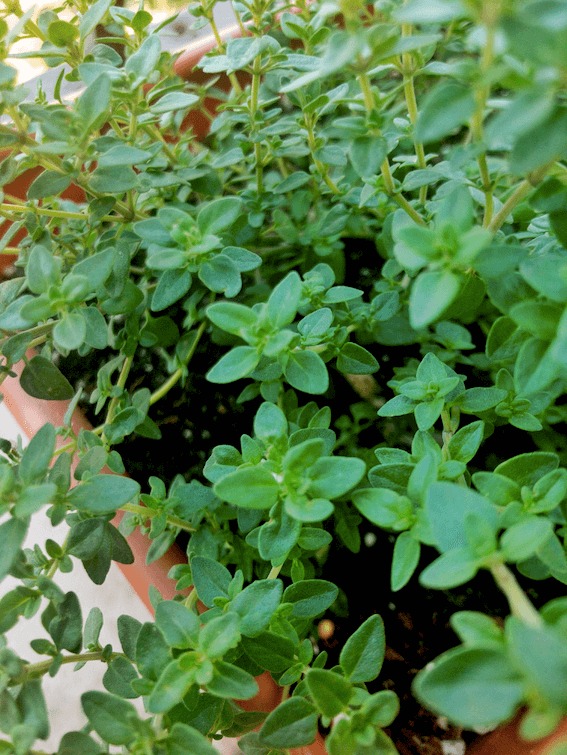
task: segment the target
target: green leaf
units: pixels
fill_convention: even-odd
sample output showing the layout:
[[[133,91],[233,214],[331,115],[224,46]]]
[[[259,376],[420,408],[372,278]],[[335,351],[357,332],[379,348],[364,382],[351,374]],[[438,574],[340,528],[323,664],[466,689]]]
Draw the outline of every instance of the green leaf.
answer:
[[[74,731],[64,734],[60,741],[59,748],[56,755],[102,755],[103,751],[100,745],[87,735],[79,731]]]
[[[48,423],[38,430],[23,453],[20,463],[18,473],[19,478],[27,485],[43,481],[55,450],[56,434],[55,429],[52,424]]]
[[[313,700],[319,711],[322,715],[329,718],[333,718],[343,712],[348,708],[348,704],[353,692],[353,686],[347,679],[332,671],[314,668],[316,669],[310,669],[305,678],[305,682]]]
[[[467,463],[473,459],[477,452],[483,439],[484,427],[484,422],[477,421],[465,426],[458,430],[449,441],[448,447],[450,458]]]
[[[218,302],[209,306],[206,311],[208,318],[216,325],[223,330],[229,333],[240,336],[247,340],[246,336],[250,336],[258,321],[258,316],[256,312],[244,305],[232,302]]]
[[[199,646],[208,658],[213,659],[223,656],[230,649],[236,647],[240,639],[240,633],[238,629],[239,618],[237,614],[233,612],[229,612],[216,617],[212,619],[204,625],[200,632],[199,639]]]
[[[419,562],[421,551],[420,542],[415,538],[411,532],[407,531],[401,533],[396,540],[393,554],[391,572],[391,588],[393,592],[398,591],[408,583],[415,571]]]
[[[86,11],[80,20],[79,25],[79,31],[82,39],[85,39],[101,21],[112,4],[112,0],[98,0]]]
[[[52,362],[44,357],[37,355],[28,361],[21,374],[20,381],[21,386],[26,393],[35,398],[50,400],[67,400],[73,397],[74,393],[73,389],[69,382]]]
[[[82,646],[82,617],[80,605],[77,596],[74,592],[66,593],[63,601],[57,605],[57,614],[51,621],[49,625],[49,632],[58,650],[66,649],[71,652],[76,653],[80,651]]]
[[[95,254],[77,263],[73,269],[73,274],[80,275],[87,277],[90,285],[90,290],[94,291],[104,284],[112,272],[116,254],[114,249],[109,249]]]
[[[242,210],[242,200],[237,197],[222,197],[211,202],[201,209],[197,217],[198,226],[203,236],[211,234],[215,234],[230,227],[238,217]]]
[[[207,374],[206,377],[210,382],[223,384],[235,381],[246,376],[255,369],[260,360],[260,355],[255,347],[247,346],[238,346],[232,349],[219,360]]]
[[[519,486],[527,486],[532,487],[538,480],[559,467],[559,458],[554,452],[536,451],[515,456],[503,462],[496,467],[495,473],[511,479]]]
[[[293,665],[295,661],[294,655],[295,651],[295,645],[289,638],[267,631],[265,631],[253,638],[243,637],[242,642],[242,646],[247,656],[262,668],[267,670],[274,674],[280,674],[285,671]]]
[[[217,751],[205,736],[194,728],[178,721],[173,724],[166,739],[167,755],[218,755]]]
[[[350,160],[353,167],[357,174],[362,178],[371,177],[378,173],[382,164],[386,157],[388,150],[388,146],[386,140],[383,136],[363,136],[354,139],[350,144],[349,153]]]
[[[307,579],[293,584],[286,588],[283,597],[283,603],[293,603],[293,609],[292,616],[298,618],[312,618],[317,616],[323,612],[333,604],[337,597],[338,593],[338,588],[328,581],[317,579]]]
[[[26,267],[26,279],[30,290],[36,294],[41,294],[46,292],[51,285],[57,285],[60,281],[60,268],[55,259],[44,247],[36,246],[31,250]]]
[[[90,691],[81,695],[81,704],[84,712],[95,731],[103,740],[116,745],[126,745],[133,741],[137,735],[137,712],[132,704],[113,695],[97,691]]]
[[[293,322],[298,308],[302,293],[301,281],[297,272],[293,271],[277,284],[271,293],[266,306],[266,313],[269,321],[274,329],[279,329]]]
[[[226,567],[210,558],[203,556],[194,556],[191,562],[191,571],[195,587],[200,599],[207,607],[212,608],[214,604],[213,602],[215,597],[228,597],[228,586],[232,580],[232,576]]]
[[[151,301],[151,310],[155,312],[163,310],[183,297],[189,291],[192,280],[191,275],[186,269],[168,269],[163,272],[159,279]]]
[[[274,193],[279,194],[284,194],[291,191],[294,191],[307,183],[310,179],[310,175],[303,171],[294,171],[293,173],[282,180],[273,190]]]
[[[442,554],[434,561],[420,574],[419,579],[420,584],[428,588],[446,590],[462,585],[472,579],[476,574],[479,568],[479,561],[468,547],[456,547]]]
[[[462,17],[468,15],[466,7],[458,0],[410,0],[401,7],[397,8],[392,15],[399,23],[416,24],[431,24],[449,22]]]
[[[57,196],[70,186],[71,181],[70,177],[58,171],[46,170],[39,174],[35,179],[28,190],[27,195],[28,200],[37,200],[52,196]]]
[[[3,580],[5,576],[9,573],[15,563],[26,536],[28,527],[28,521],[12,518],[0,525],[0,580]]]
[[[47,35],[50,42],[57,47],[68,47],[79,37],[79,31],[77,27],[69,22],[57,19],[50,23],[47,30]]]
[[[105,688],[109,693],[114,694],[122,698],[129,699],[137,698],[140,694],[134,691],[130,683],[133,680],[139,678],[133,665],[127,660],[120,655],[111,661],[103,677],[103,684]]]
[[[450,621],[451,626],[463,643],[470,646],[494,648],[501,648],[504,640],[503,632],[496,620],[479,612],[473,611],[459,611],[451,616]]]
[[[86,620],[84,629],[83,638],[84,647],[87,648],[91,645],[95,646],[98,644],[100,632],[103,625],[103,615],[101,610],[97,607],[92,607]]]
[[[146,622],[141,627],[136,640],[136,662],[139,672],[145,677],[156,682],[171,660],[171,656],[166,642],[161,632],[155,624],[151,622]]]
[[[337,361],[337,369],[344,373],[351,374],[370,374],[379,370],[379,363],[371,353],[357,344],[352,342],[347,342],[341,349]]]
[[[75,508],[93,514],[105,514],[112,513],[135,497],[140,494],[140,485],[135,480],[115,475],[97,475],[69,491],[67,498],[68,503]]]
[[[39,679],[32,679],[25,682],[20,691],[16,700],[22,720],[23,724],[32,728],[35,733],[35,736],[43,740],[49,737],[50,729],[47,708]]]
[[[520,136],[515,142],[510,157],[510,171],[517,175],[524,175],[555,159],[564,151],[567,145],[567,110],[563,107],[557,106],[553,112],[542,122]]]
[[[177,110],[184,110],[190,108],[200,100],[198,95],[182,92],[171,92],[165,94],[158,99],[156,103],[151,105],[150,111],[155,114],[160,114]]]
[[[432,323],[442,315],[444,311],[455,299],[459,292],[461,284],[459,277],[449,270],[420,273],[413,283],[410,294],[409,309],[411,326],[416,330],[423,328]]]
[[[284,374],[286,379],[291,386],[307,393],[316,395],[324,393],[327,389],[329,384],[329,378],[327,368],[325,364],[319,355],[312,351],[306,350],[291,353],[284,369]]]
[[[293,748],[305,746],[314,742],[317,734],[317,711],[313,704],[301,697],[292,697],[281,704],[269,714],[260,731],[260,741],[269,747],[282,748]]]
[[[353,683],[367,682],[372,681],[379,675],[384,658],[385,650],[385,640],[384,625],[380,616],[376,614],[367,619],[349,638],[341,650],[339,663],[349,681]]]
[[[156,625],[161,631],[168,645],[175,648],[185,649],[193,646],[198,639],[199,629],[199,620],[196,614],[180,602],[165,600],[160,602],[156,608],[155,617]]]
[[[86,323],[83,317],[77,312],[65,313],[53,329],[53,338],[58,347],[69,350],[69,351],[78,349],[84,342],[86,335]]]
[[[514,563],[528,559],[548,540],[553,531],[553,524],[548,518],[532,516],[516,523],[507,529],[501,537],[500,546],[506,560]]]
[[[505,400],[507,396],[507,391],[493,387],[477,387],[468,389],[458,398],[458,404],[462,411],[467,413],[476,414],[486,411]]]
[[[238,628],[241,633],[248,637],[254,637],[261,633],[269,624],[271,619],[280,603],[283,591],[283,583],[278,579],[255,580],[231,601],[230,610],[236,613],[240,618]]]
[[[110,106],[111,88],[111,82],[109,76],[105,73],[101,73],[86,89],[80,97],[77,103],[77,113],[83,121],[83,129],[84,133],[90,132],[102,126],[106,117]]]
[[[158,35],[155,33],[149,35],[140,46],[136,52],[128,57],[124,65],[124,69],[128,75],[132,77],[137,84],[139,84],[150,76],[159,60],[161,52],[161,43]]]
[[[180,666],[179,659],[176,659],[168,664],[163,670],[148,699],[148,710],[153,713],[162,713],[166,712],[182,701],[194,681],[193,676]]]
[[[234,262],[227,256],[219,254],[205,262],[200,268],[198,274],[199,279],[212,291],[222,293],[227,297],[232,297],[239,293],[242,285],[240,274]]]
[[[433,427],[434,423],[440,418],[444,405],[444,399],[440,397],[432,401],[420,402],[415,406],[414,413],[417,425],[420,431],[426,431]]]
[[[362,515],[374,524],[380,527],[397,531],[407,529],[411,524],[413,517],[413,507],[410,500],[406,496],[402,496],[393,490],[383,487],[369,488],[355,491],[352,495],[353,502]]]
[[[136,661],[136,644],[142,625],[137,619],[126,615],[122,615],[118,617],[117,624],[118,634],[122,648],[124,652],[130,660]]]
[[[467,542],[464,529],[464,524],[466,516],[471,513],[480,515],[496,532],[498,517],[497,509],[483,497],[474,491],[453,483],[445,482],[436,482],[427,489],[425,496],[425,508],[438,549],[442,552],[465,546]]]
[[[329,457],[321,457],[309,468],[308,473],[311,483],[307,491],[309,496],[331,499],[339,497],[343,495],[358,484],[366,472],[366,465],[361,459],[349,457]]]
[[[567,302],[567,281],[563,279],[561,273],[567,261],[563,255],[547,254],[541,257],[530,257],[522,262],[520,266],[520,272],[523,278],[539,293],[556,302],[562,303]],[[565,204],[565,199],[562,194],[561,201]]]
[[[134,170],[128,166],[107,166],[103,167],[98,167],[90,176],[90,186],[95,192],[114,194],[120,194],[138,188],[140,184],[138,176]]]
[[[467,728],[492,727],[512,717],[524,697],[524,683],[511,666],[504,652],[489,648],[455,648],[443,654],[418,674],[413,685],[414,694],[428,708],[441,715],[445,715],[453,723]]]
[[[263,402],[260,406],[254,418],[254,432],[257,437],[269,444],[271,444],[287,435],[288,423],[286,418],[282,410],[277,405],[270,402]]]
[[[279,493],[279,484],[272,474],[262,466],[241,468],[225,476],[214,485],[214,493],[220,498],[241,507],[256,509],[268,509],[277,501]]]
[[[425,97],[418,118],[414,134],[416,141],[427,143],[440,140],[468,121],[475,109],[475,98],[472,90],[453,83],[442,82],[433,88]]]
[[[221,698],[247,700],[258,694],[259,688],[257,683],[253,676],[239,667],[223,661],[218,660],[214,662],[213,672],[213,676],[206,686],[208,692]]]

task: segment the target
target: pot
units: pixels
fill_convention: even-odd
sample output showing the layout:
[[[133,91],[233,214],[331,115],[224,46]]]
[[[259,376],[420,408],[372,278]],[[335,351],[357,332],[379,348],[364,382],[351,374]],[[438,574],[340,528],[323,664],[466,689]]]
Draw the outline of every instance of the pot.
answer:
[[[564,755],[567,751],[567,717],[563,718],[555,731],[550,735],[537,740],[527,741],[519,737],[519,728],[525,711],[521,710],[510,722],[484,736],[479,737],[467,750],[467,755]]]
[[[153,611],[148,595],[149,585],[154,585],[167,601],[176,595],[175,581],[166,576],[173,566],[186,562],[186,556],[175,543],[164,556],[148,565],[144,562],[151,541],[137,529],[127,539],[135,558],[134,564],[118,566],[136,593],[148,608]],[[522,710],[509,723],[486,735],[481,736],[467,747],[467,755],[567,755],[567,718],[563,719],[556,731],[543,739],[529,742],[519,738],[518,730],[523,714]],[[19,378],[7,378],[2,385],[4,401],[25,434],[30,438],[47,422],[61,427],[68,401],[43,401],[27,395],[20,386],[19,379],[23,367],[21,363],[13,368]],[[189,45],[174,63],[175,72],[183,79],[201,85],[213,78],[204,72],[193,70],[199,59],[217,45],[213,36]],[[258,696],[238,703],[245,710],[272,711],[281,700],[282,689],[275,683],[269,673],[265,672],[257,679],[260,689]],[[4,193],[25,201],[30,184],[43,169],[37,168],[29,170],[4,187]],[[210,121],[202,112],[195,111],[187,114],[182,125],[183,129],[192,128],[197,138],[202,140],[208,133]],[[319,732],[313,744],[288,751],[292,755],[327,755],[324,739]],[[11,270],[18,254],[0,252],[0,281]],[[92,426],[77,408],[72,417],[72,428],[77,434],[81,428],[92,431]],[[85,202],[85,195],[79,187],[71,185],[61,197],[79,203]],[[220,100],[208,96],[203,103],[213,118]],[[230,87],[229,77],[222,73],[216,82],[215,87],[228,91]],[[19,230],[9,242],[11,248],[15,248],[26,234],[26,230]],[[241,29],[237,25],[225,31],[223,36],[241,36]],[[0,225],[0,243],[11,224],[8,220]],[[113,521],[116,526],[123,516],[120,512]],[[11,151],[0,152],[0,160],[5,158]],[[59,446],[65,442],[59,437]]]

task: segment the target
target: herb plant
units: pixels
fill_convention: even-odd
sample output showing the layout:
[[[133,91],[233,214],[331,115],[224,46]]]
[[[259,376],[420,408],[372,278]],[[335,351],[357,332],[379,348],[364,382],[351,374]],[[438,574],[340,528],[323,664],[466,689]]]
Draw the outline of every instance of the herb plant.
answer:
[[[456,644],[416,674],[413,693],[426,708],[467,729],[496,726],[527,705],[520,735],[530,740],[551,733],[567,710],[566,412],[567,364],[567,0],[379,0],[370,6],[355,0],[278,6],[270,0],[234,0],[243,36],[223,41],[214,25],[212,0],[190,6],[198,27],[211,23],[218,45],[198,65],[212,80],[188,84],[177,76],[142,0],[136,9],[76,0],[34,16],[11,0],[0,10],[1,217],[11,223],[0,239],[0,251],[17,252],[20,275],[0,284],[1,380],[23,359],[21,386],[42,400],[72,399],[64,427],[45,424],[23,451],[2,440],[0,462],[0,573],[22,581],[0,599],[0,633],[40,611],[45,634],[31,644],[46,660],[31,664],[2,643],[0,655],[0,752],[35,755],[50,731],[40,679],[67,664],[107,663],[103,687],[81,696],[87,727],[64,735],[57,753],[95,754],[114,744],[139,755],[213,755],[212,739],[238,735],[245,755],[279,755],[314,741],[320,723],[330,755],[377,755],[397,751],[385,730],[405,711],[392,691],[379,686],[386,639],[381,615],[392,595],[417,581],[424,589],[451,590],[488,571],[510,604],[504,623],[480,611],[456,611],[451,618]],[[161,442],[152,406],[202,371],[196,351],[213,355],[205,377],[253,408],[253,423],[240,428],[240,444],[214,446],[198,480],[171,469],[170,484],[156,476],[127,479],[118,445],[133,433]],[[111,562],[133,562],[126,536],[139,526],[152,540],[148,561],[160,557],[181,531],[189,533],[188,564],[173,569],[179,595],[171,601],[152,591],[156,623],[119,618],[120,648],[99,645],[102,618],[95,608],[83,622],[79,596],[57,587],[57,572],[84,568],[94,583],[103,584]],[[334,667],[317,645],[316,621],[338,601],[339,588],[324,577],[331,542],[359,551],[361,533],[373,528],[395,538],[391,568],[368,593],[368,617],[341,647]],[[74,389],[57,365],[71,352],[83,356],[101,353],[96,386],[87,397],[102,419],[92,432],[73,433],[69,416],[85,391]],[[16,40],[41,39],[41,50],[14,56],[42,58],[50,68],[65,62],[52,100],[19,84],[9,53]],[[45,508],[54,525],[66,520],[70,531],[63,542],[22,548],[31,517]],[[283,688],[282,701],[270,714],[244,712],[235,701],[253,698],[264,670]],[[156,353],[170,376],[156,391],[128,382],[132,368]],[[517,579],[556,584],[556,598],[535,608]],[[345,377],[359,390],[350,418],[334,408]],[[209,137],[199,143],[183,119],[197,109],[211,120]],[[10,184],[30,168],[40,168],[23,202],[10,194]],[[360,270],[357,252],[370,243],[376,275]],[[63,79],[84,85],[73,102],[61,97]],[[60,196],[73,184],[85,193],[79,205]],[[128,700],[142,696],[147,714],[141,718]],[[213,116],[206,104],[211,95],[221,102]],[[101,24],[107,30],[91,44],[91,33]],[[117,510],[127,512],[118,527],[111,522]]]

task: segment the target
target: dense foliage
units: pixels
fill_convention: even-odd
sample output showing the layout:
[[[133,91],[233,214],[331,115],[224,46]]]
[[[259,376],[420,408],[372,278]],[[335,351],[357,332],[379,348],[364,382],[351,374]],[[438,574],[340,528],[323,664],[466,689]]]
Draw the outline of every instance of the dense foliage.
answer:
[[[21,275],[0,284],[1,379],[23,358],[22,388],[39,400],[73,399],[63,427],[43,426],[24,451],[0,440],[0,573],[22,581],[0,599],[0,633],[40,611],[46,635],[31,644],[47,660],[32,664],[16,656],[0,635],[0,752],[25,755],[50,733],[40,678],[67,663],[105,662],[104,688],[81,696],[88,728],[64,736],[57,753],[99,754],[107,743],[143,755],[213,755],[212,738],[238,735],[245,755],[279,755],[314,740],[319,722],[331,729],[326,745],[330,755],[377,755],[396,751],[384,730],[399,713],[397,696],[376,686],[385,653],[381,606],[411,581],[439,590],[461,586],[486,569],[509,600],[510,615],[503,624],[480,612],[456,611],[451,623],[461,642],[418,673],[413,692],[427,708],[466,728],[497,726],[526,704],[521,734],[532,739],[552,731],[567,708],[566,500],[565,395],[567,384],[567,0],[380,0],[368,6],[356,0],[275,7],[271,0],[234,1],[243,36],[222,42],[213,23],[213,0],[190,6],[198,27],[211,22],[219,43],[199,64],[214,79],[198,86],[179,79],[146,10],[73,0],[33,17],[12,0],[0,11],[1,216],[12,223],[0,240],[0,251],[17,251]],[[240,444],[215,446],[200,479],[185,479],[183,469],[172,470],[171,482],[126,478],[117,445],[132,433],[166,443],[152,416],[152,405],[199,372],[197,348],[221,354],[206,376],[255,408],[252,426],[241,427]],[[179,599],[165,601],[154,589],[155,624],[119,618],[120,649],[99,645],[102,616],[95,608],[83,623],[79,597],[57,587],[57,572],[84,567],[95,584],[104,582],[112,560],[128,564],[134,559],[125,537],[138,526],[153,539],[147,562],[160,558],[181,530],[189,533],[188,564],[174,569]],[[357,552],[363,522],[396,535],[389,589],[367,595],[373,613],[341,648],[339,665],[326,669],[326,655],[315,646],[315,624],[339,595],[320,564],[334,538]],[[57,367],[61,355],[103,353],[95,390],[88,397],[102,418],[98,428],[75,436],[70,426],[71,410],[82,397]],[[42,40],[37,57],[62,68],[53,101],[18,84],[9,49],[22,37]],[[359,389],[376,430],[372,448],[360,447],[357,420],[335,415],[333,397],[343,374]],[[284,689],[284,700],[270,715],[243,712],[234,701],[256,695],[256,676],[266,669]],[[45,508],[52,522],[70,525],[65,542],[22,548],[32,515]],[[133,363],[154,350],[170,376],[156,392],[128,382]],[[213,95],[220,101],[206,140],[198,142],[183,119]],[[515,571],[532,580],[557,582],[557,598],[536,610],[518,584]],[[366,287],[349,286],[360,243],[373,243],[377,273]],[[10,195],[9,185],[30,167],[42,167],[23,202]],[[385,422],[405,428],[396,447],[389,447],[380,434]],[[81,95],[69,102],[60,96],[63,80],[83,83]],[[85,193],[80,205],[60,197],[73,184]],[[499,443],[499,459],[483,451],[499,434],[515,444]],[[423,545],[439,554],[417,575]],[[143,696],[147,717],[141,718],[128,700]],[[10,242],[22,228],[28,233],[15,250]],[[118,528],[111,522],[117,509],[127,512]],[[107,34],[92,42],[92,32],[101,23]],[[72,8],[71,22],[57,15]]]

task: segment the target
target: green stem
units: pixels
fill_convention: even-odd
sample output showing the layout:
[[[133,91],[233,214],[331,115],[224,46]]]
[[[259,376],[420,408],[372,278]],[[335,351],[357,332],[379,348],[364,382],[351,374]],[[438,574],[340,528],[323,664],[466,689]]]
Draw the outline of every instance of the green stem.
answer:
[[[403,196],[398,192],[395,189],[388,158],[386,157],[381,167],[381,172],[384,184],[384,191],[419,225],[426,226],[425,222],[417,212]],[[361,73],[358,77],[358,81],[362,91],[367,112],[369,116],[375,104],[369,77],[367,73]],[[380,129],[374,129],[375,135],[381,135]]]
[[[196,604],[198,600],[198,595],[197,590],[193,587],[188,597],[184,600],[184,605],[191,610]]]
[[[11,680],[10,685],[13,686],[25,682],[27,679],[40,677],[47,673],[53,662],[52,657],[51,659],[33,664],[26,664],[21,674],[17,677]],[[64,657],[61,661],[62,665],[73,663],[84,662],[95,660],[103,660],[103,650],[80,654],[72,654]],[[126,658],[126,654],[119,652],[111,652],[108,657],[109,661],[117,657],[122,657]]]
[[[49,570],[46,575],[50,579],[52,579],[56,572],[59,567],[61,560],[57,558],[55,558]],[[61,547],[62,551],[65,553],[70,535],[70,531],[66,537]]]
[[[61,211],[39,207],[32,207],[24,204],[20,205],[4,203],[0,204],[0,210],[8,212],[12,212],[20,214],[27,214],[29,211],[39,215],[43,215],[55,218],[84,220],[86,216],[82,213],[78,213],[65,211]],[[99,220],[106,222],[117,221],[117,216],[104,216]]]
[[[533,188],[529,181],[525,180],[520,184],[512,195],[493,218],[488,226],[488,230],[494,233],[500,229],[517,205],[521,203]]]
[[[152,136],[157,139],[162,143],[162,147],[168,158],[172,163],[176,163],[176,158],[165,139],[157,127],[153,124],[143,124],[142,128],[148,135]]]
[[[144,506],[133,504],[124,504],[119,510],[140,515],[147,519],[151,519],[161,513],[161,511],[152,509]],[[182,529],[188,532],[194,532],[195,528],[188,526],[186,521],[178,517],[171,515],[167,515],[167,523],[171,525]]]
[[[252,131],[254,135],[256,131],[256,115],[258,108],[259,92],[261,72],[261,55],[257,55],[253,64],[253,73],[250,106],[250,111],[252,124]],[[261,148],[260,142],[255,141],[254,147],[256,171],[257,191],[258,195],[261,195],[263,191],[263,172]]]
[[[413,56],[409,53],[402,53],[402,66],[404,90],[408,112],[413,128],[415,129],[418,117],[418,111],[414,85]],[[413,138],[415,151],[420,169],[426,169],[426,161],[423,143],[417,141]],[[412,32],[412,26],[405,23],[402,27],[402,36],[411,36]],[[427,186],[421,187],[419,197],[421,204],[424,204],[427,196]]]
[[[490,566],[490,570],[496,583],[499,588],[505,595],[508,601],[512,615],[520,619],[525,623],[535,627],[543,626],[543,620],[535,608],[520,587],[512,571],[503,563],[498,563]]]
[[[283,566],[283,564],[279,565],[281,566],[275,566],[271,569],[267,578],[268,579],[276,579],[278,576]]]
[[[127,379],[130,370],[133,362],[134,354],[125,358],[117,384],[117,388],[124,389]],[[114,418],[118,404],[120,400],[120,397],[113,397],[109,405],[105,421],[105,425],[111,424]]]
[[[192,345],[183,366],[174,372],[168,380],[157,390],[150,396],[150,405],[152,405],[165,395],[178,381],[182,375],[184,370],[191,360],[195,352],[201,337],[207,325],[207,321],[204,320],[199,327]]]
[[[316,167],[324,182],[334,194],[340,194],[341,192],[329,176],[327,167],[320,161],[316,158],[314,154],[316,150],[316,144],[314,132],[314,123],[312,117],[308,116],[305,118],[306,124],[306,128],[308,135],[308,144],[311,151],[312,158]]]
[[[197,332],[195,340],[190,350],[184,366],[175,371],[167,381],[157,390],[150,396],[150,406],[166,395],[171,388],[176,384],[181,377],[185,368],[193,356],[199,341],[206,327],[207,322],[203,321]],[[54,457],[66,451],[74,451],[76,447],[77,442],[74,440],[62,446],[54,452]],[[102,435],[105,425],[103,424],[93,429],[92,432],[97,435]]]

